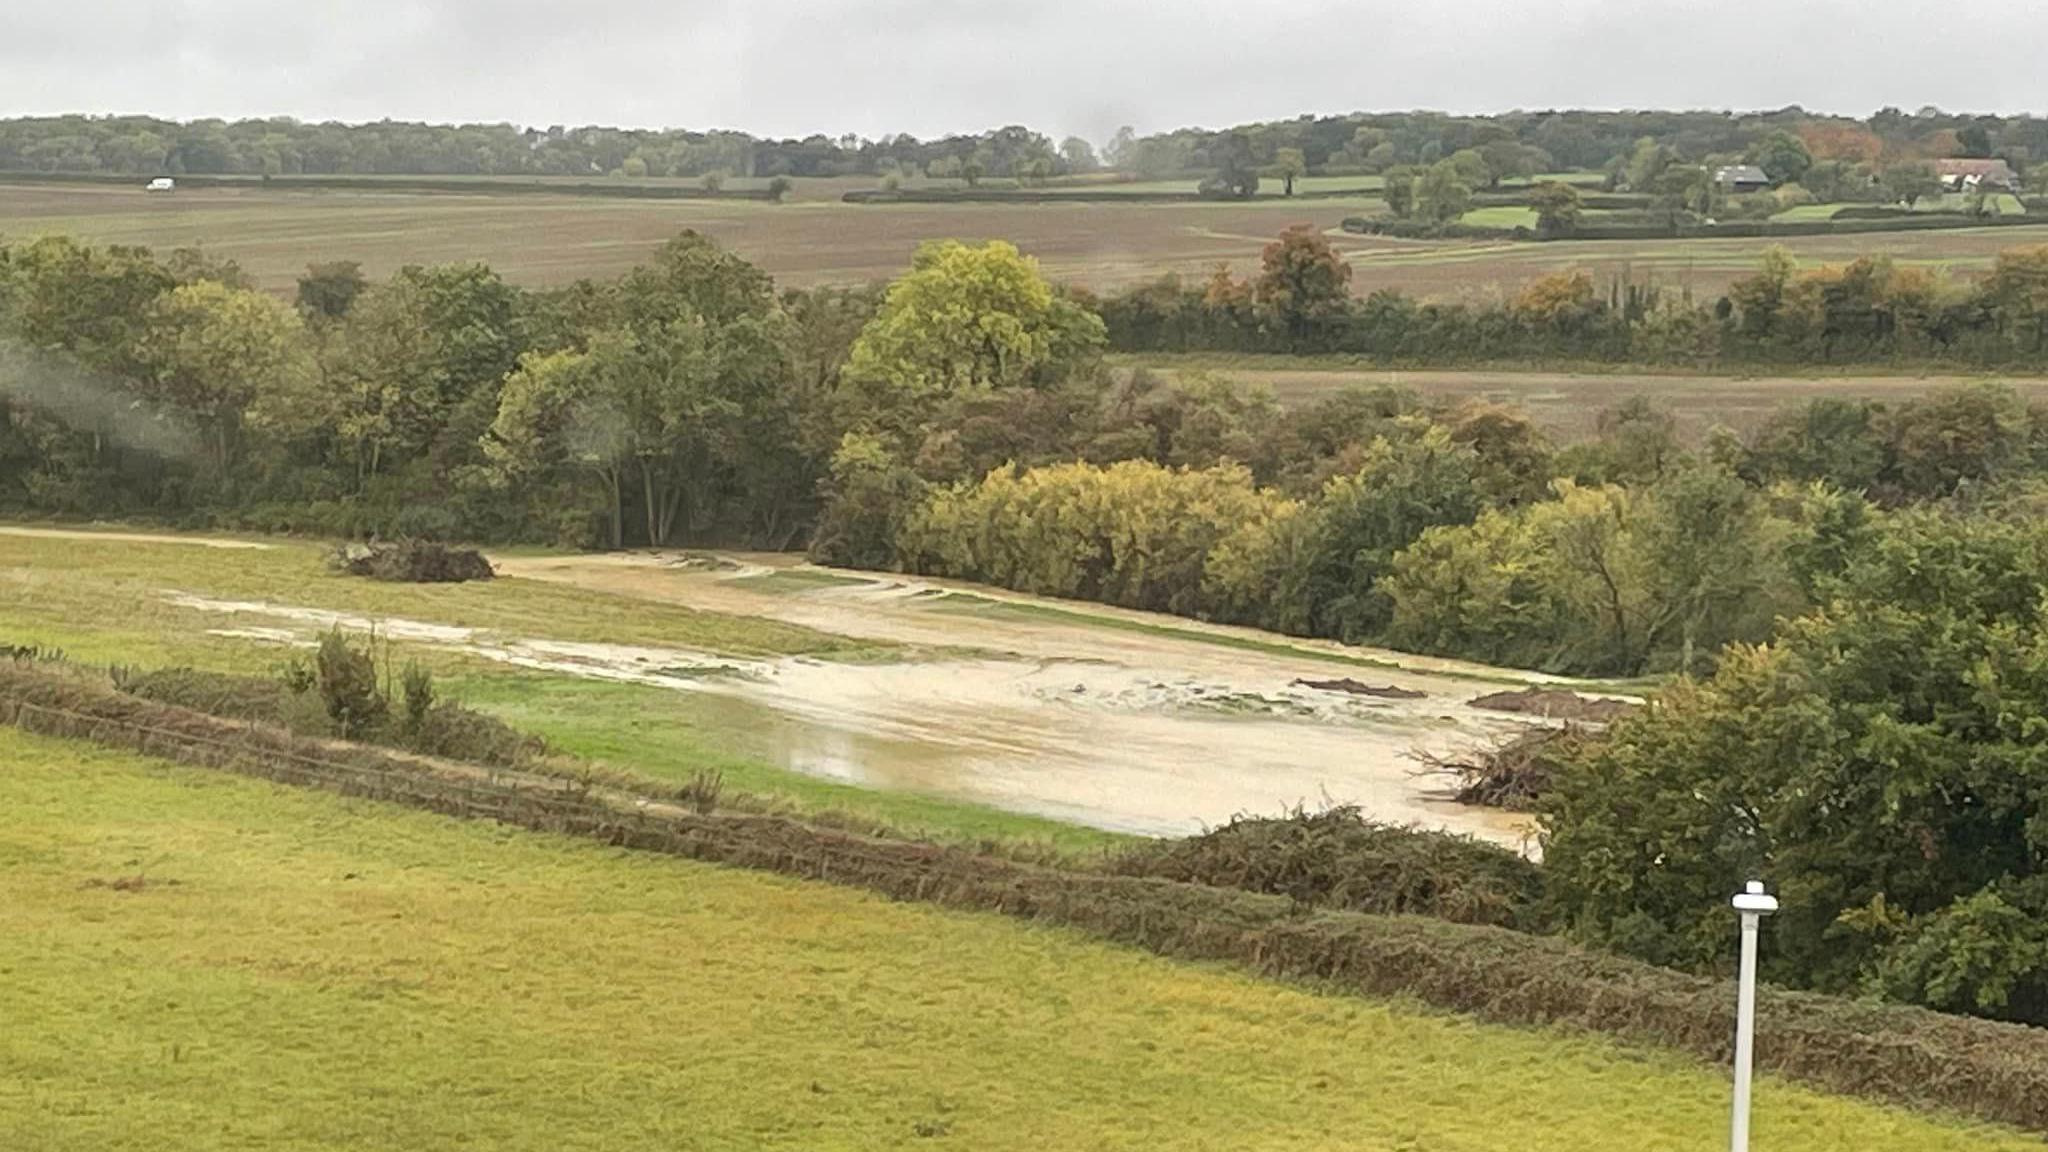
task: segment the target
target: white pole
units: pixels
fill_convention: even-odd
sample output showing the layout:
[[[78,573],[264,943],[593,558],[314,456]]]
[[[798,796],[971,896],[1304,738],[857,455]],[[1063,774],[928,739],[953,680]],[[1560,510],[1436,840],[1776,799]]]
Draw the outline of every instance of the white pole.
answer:
[[[1777,910],[1777,900],[1765,894],[1761,881],[1751,881],[1732,902],[1740,917],[1740,954],[1737,1025],[1735,1051],[1731,1152],[1748,1152],[1750,1099],[1753,1060],[1756,962],[1759,925],[1762,916]]]

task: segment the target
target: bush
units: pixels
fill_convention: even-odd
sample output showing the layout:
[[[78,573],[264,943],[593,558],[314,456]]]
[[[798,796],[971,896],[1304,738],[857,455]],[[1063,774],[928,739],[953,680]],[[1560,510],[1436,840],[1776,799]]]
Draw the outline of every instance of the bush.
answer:
[[[1366,819],[1355,806],[1337,806],[1315,813],[1299,810],[1283,818],[1240,817],[1201,836],[1145,844],[1112,861],[1110,871],[1285,896],[1303,906],[1385,914],[1417,914],[1463,923],[1534,929],[1546,926],[1540,909],[1541,875],[1537,865],[1511,851],[1467,837],[1382,824]]]
[[[394,544],[348,545],[337,551],[332,560],[333,567],[348,574],[395,582],[432,583],[489,580],[496,574],[487,559],[477,550],[450,547],[436,542],[410,539]]]
[[[209,715],[275,725],[302,735],[346,738],[408,749],[427,755],[503,767],[524,766],[549,753],[546,743],[495,718],[439,697],[429,670],[415,662],[408,663],[400,679],[399,718],[393,723],[391,697],[376,675],[379,658],[374,642],[357,642],[337,629],[326,636],[312,659],[293,659],[269,677],[207,671],[185,667],[144,671],[121,667],[110,669],[113,687],[128,695]]]
[[[403,746],[427,755],[500,767],[517,767],[529,764],[548,753],[548,746],[542,738],[518,730],[496,718],[456,703],[441,701],[433,703],[403,742]]]
[[[225,717],[266,722],[276,722],[288,697],[297,693],[291,685],[277,677],[260,677],[215,672],[183,667],[143,671],[118,667],[111,670],[112,683],[121,691],[151,701]]]
[[[337,625],[322,637],[313,665],[313,681],[326,712],[344,737],[353,732],[372,730],[388,713],[388,701],[378,685],[375,661],[369,646],[357,647]]]

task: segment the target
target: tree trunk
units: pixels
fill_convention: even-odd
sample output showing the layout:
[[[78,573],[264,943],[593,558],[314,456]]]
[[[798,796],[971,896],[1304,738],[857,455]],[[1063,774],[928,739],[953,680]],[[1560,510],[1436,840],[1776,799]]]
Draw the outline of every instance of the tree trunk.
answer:
[[[609,485],[611,500],[611,545],[614,550],[623,548],[623,517],[621,479],[621,470],[616,468],[606,469],[605,475]]]
[[[672,532],[677,515],[683,502],[684,490],[681,485],[677,485],[668,494],[661,504],[659,523],[659,529],[662,541],[666,542]]]
[[[641,471],[643,482],[644,514],[650,547],[661,547],[664,541],[666,527],[659,514],[652,466],[643,460],[641,464]]]

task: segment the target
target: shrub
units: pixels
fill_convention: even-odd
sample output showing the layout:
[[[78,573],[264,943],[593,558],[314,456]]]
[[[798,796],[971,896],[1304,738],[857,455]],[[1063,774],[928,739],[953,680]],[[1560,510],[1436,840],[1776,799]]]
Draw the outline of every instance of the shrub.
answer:
[[[678,791],[678,798],[692,810],[700,814],[708,814],[716,808],[723,792],[724,779],[722,770],[708,769],[698,769]]]
[[[322,637],[314,662],[314,682],[327,714],[344,735],[373,728],[387,715],[388,703],[378,684],[375,662],[368,646],[357,647],[337,625]]]
[[[437,700],[405,737],[403,745],[423,754],[501,767],[517,767],[529,764],[548,753],[548,746],[542,738],[521,731],[496,718],[457,703]]]
[[[418,734],[425,728],[435,701],[431,673],[416,662],[409,662],[404,670],[402,683],[405,720],[407,733]]]
[[[1453,834],[1386,825],[1366,819],[1355,806],[1335,806],[1319,812],[1296,811],[1282,818],[1241,817],[1197,837],[1144,844],[1115,859],[1109,869],[1117,874],[1146,876],[1285,896],[1304,906],[1386,914],[1418,914],[1459,922],[1531,929],[1546,926],[1540,909],[1541,877],[1536,864],[1507,849]]]

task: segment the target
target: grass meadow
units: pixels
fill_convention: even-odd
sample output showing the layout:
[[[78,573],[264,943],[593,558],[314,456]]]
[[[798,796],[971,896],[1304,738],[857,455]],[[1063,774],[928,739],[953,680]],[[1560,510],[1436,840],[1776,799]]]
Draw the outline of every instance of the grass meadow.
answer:
[[[864,893],[444,818],[0,730],[0,1137],[0,1146],[51,1152],[151,1152],[165,1148],[570,1150],[949,1147],[984,1149],[1305,1149],[1627,1152],[1725,1147],[1726,1079],[1717,1069],[1589,1039],[1481,1025],[1404,1006],[1333,996],[1157,958],[1010,920],[892,903]],[[2001,1130],[1838,1099],[1767,1080],[1756,1095],[1757,1146],[1809,1150],[1940,1152],[2041,1147]]]

